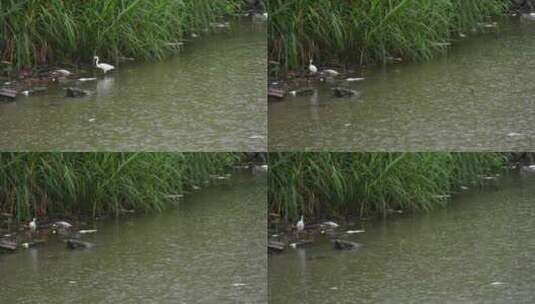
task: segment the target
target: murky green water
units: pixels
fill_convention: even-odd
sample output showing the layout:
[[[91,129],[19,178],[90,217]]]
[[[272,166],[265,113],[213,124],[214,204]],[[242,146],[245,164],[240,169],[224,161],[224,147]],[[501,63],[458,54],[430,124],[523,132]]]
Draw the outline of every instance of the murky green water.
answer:
[[[0,294],[2,303],[215,303],[266,303],[267,295],[266,220],[266,179],[265,174],[257,176],[240,175],[227,182],[206,189],[187,196],[178,209],[160,214],[139,216],[112,221],[96,223],[98,233],[84,238],[97,244],[93,249],[70,251],[58,240],[51,239],[47,246],[37,249],[21,249],[18,253],[0,256]]]
[[[99,76],[98,81],[81,84],[82,88],[93,91],[90,97],[79,99],[66,99],[63,89],[51,89],[46,96],[20,97],[16,103],[0,104],[0,148],[4,150],[61,150],[106,151],[110,150],[155,151],[265,151],[267,142],[266,93],[266,24],[245,21],[232,23],[231,31],[205,36],[187,43],[182,53],[162,62],[126,64],[106,76]],[[62,85],[63,87],[74,86],[74,82]]]
[[[272,102],[269,106],[269,144],[271,150],[359,151],[394,150],[407,151],[472,151],[533,150],[535,146],[535,123],[534,90],[535,67],[533,59],[535,55],[535,23],[521,23],[517,20],[499,25],[499,34],[491,33],[469,37],[455,44],[446,56],[423,63],[399,64],[383,69],[371,69],[358,76],[366,77],[364,82],[317,85],[318,92],[317,96],[290,98],[282,102]],[[360,97],[351,99],[333,99],[329,87],[340,85],[360,91]]]
[[[364,245],[359,251],[335,251],[325,238],[310,247],[302,249],[291,249],[284,254],[269,256],[270,303],[505,303],[533,303],[535,299],[535,257],[535,176],[523,177],[516,175],[504,179],[499,189],[467,192],[459,195],[448,208],[427,214],[407,215],[379,222],[371,222],[364,225],[365,233],[344,237]]]

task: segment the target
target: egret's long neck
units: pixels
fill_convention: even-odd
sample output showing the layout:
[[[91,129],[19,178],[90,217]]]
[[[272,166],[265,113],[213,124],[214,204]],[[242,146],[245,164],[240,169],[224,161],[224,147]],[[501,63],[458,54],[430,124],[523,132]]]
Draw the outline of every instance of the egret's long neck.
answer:
[[[99,63],[99,57],[96,57],[95,60],[95,64],[98,65]]]

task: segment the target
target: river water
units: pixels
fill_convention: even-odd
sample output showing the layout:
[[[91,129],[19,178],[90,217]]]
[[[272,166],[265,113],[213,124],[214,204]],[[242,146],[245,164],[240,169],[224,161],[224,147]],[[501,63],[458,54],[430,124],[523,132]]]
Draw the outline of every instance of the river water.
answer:
[[[267,48],[265,23],[255,23],[248,21],[232,22],[230,30],[203,36],[186,43],[182,53],[161,62],[134,63],[122,65],[115,71],[103,76],[95,71],[95,76],[99,75],[97,81],[79,84],[72,82],[49,88],[45,96],[18,97],[15,103],[0,104],[0,148],[4,150],[41,151],[46,150],[111,151],[265,151],[267,146],[266,59]],[[89,97],[78,99],[65,98],[64,87],[78,86],[93,92]]]
[[[384,221],[368,222],[356,228],[364,228],[365,233],[343,237],[363,245],[358,251],[335,251],[327,238],[318,238],[316,243],[307,248],[289,249],[286,253],[269,256],[270,303],[506,303],[535,303],[535,225],[535,176],[512,175],[504,178],[497,189],[492,188],[482,191],[470,190],[455,197],[447,208],[424,214],[404,215]]]
[[[231,303],[267,303],[266,208],[266,174],[253,176],[246,174],[241,174],[229,180],[187,196],[177,209],[160,214],[142,215],[95,223],[98,233],[83,238],[96,244],[94,248],[71,251],[58,239],[52,237],[44,248],[20,249],[17,253],[0,255],[0,294],[2,303]]]
[[[343,81],[327,84],[309,83],[318,90],[316,95],[304,97],[288,98],[281,102],[269,102],[269,145],[271,150],[350,151],[488,151],[533,150],[535,146],[535,87],[532,81],[535,77],[535,67],[533,59],[535,52],[535,22],[522,22],[516,19],[500,23],[497,30],[493,29],[484,34],[470,35],[465,39],[458,38],[446,55],[423,63],[394,64],[385,68],[372,68],[352,77],[365,77],[365,81],[350,83]],[[334,99],[329,89],[334,86],[344,86],[361,92],[359,97],[346,99]]]

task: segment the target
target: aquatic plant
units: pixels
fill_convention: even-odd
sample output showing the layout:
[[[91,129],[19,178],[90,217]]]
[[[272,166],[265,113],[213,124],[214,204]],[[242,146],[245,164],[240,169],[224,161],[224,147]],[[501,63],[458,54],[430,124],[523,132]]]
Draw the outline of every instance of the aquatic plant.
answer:
[[[271,18],[269,28],[270,61],[280,64],[271,67],[283,71],[305,66],[311,57],[320,62],[337,61],[365,64],[375,62],[387,62],[393,58],[399,58],[415,60],[428,59],[439,50],[444,49],[444,44],[450,40],[451,33],[471,31],[490,16],[503,13],[512,2],[508,0],[441,0],[437,1],[419,0],[381,0],[357,1],[319,0],[315,1],[301,0],[271,0],[269,9]]]
[[[393,210],[428,210],[446,203],[445,197],[456,187],[476,181],[478,176],[498,171],[507,159],[507,155],[496,153],[271,153],[269,161],[270,165],[269,184],[269,206],[272,212],[279,214],[288,219],[296,219],[299,214],[310,216],[328,216],[358,214],[386,214]]]
[[[74,1],[52,0],[48,1],[34,0],[1,0],[0,5],[0,43],[1,59],[12,63],[16,68],[30,67],[40,64],[54,63],[66,60],[91,62],[94,54],[113,62],[120,57],[134,57],[138,59],[158,59],[177,49],[187,33],[203,31],[210,28],[210,24],[228,14],[235,14],[243,4],[244,0],[121,0],[96,0]]]
[[[178,196],[197,187],[204,186],[210,175],[228,172],[232,165],[239,161],[241,155],[236,153],[0,153],[0,212],[12,213],[19,219],[57,215],[98,214],[120,214],[126,210],[149,211],[160,211],[178,201]]]

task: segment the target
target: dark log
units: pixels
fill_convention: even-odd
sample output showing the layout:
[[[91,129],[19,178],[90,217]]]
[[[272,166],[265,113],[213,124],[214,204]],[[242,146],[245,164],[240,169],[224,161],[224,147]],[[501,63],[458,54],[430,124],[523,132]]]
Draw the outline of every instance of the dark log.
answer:
[[[43,240],[34,240],[22,244],[23,247],[27,248],[31,248],[43,246],[45,243],[45,241]]]

